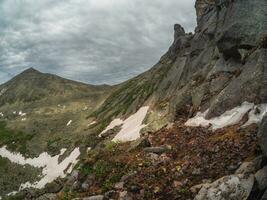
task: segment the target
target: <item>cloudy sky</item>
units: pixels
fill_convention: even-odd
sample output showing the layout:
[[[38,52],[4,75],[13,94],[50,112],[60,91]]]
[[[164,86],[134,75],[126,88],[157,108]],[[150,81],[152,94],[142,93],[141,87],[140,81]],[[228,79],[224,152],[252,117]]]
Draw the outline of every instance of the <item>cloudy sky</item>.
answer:
[[[43,72],[53,73],[68,78],[94,84],[101,84],[105,83],[112,84],[118,83],[130,78],[152,67],[167,50],[173,39],[173,24],[179,23],[189,32],[193,31],[195,26],[195,19],[194,0],[55,0],[0,0],[0,83],[3,83],[26,68],[33,67]]]

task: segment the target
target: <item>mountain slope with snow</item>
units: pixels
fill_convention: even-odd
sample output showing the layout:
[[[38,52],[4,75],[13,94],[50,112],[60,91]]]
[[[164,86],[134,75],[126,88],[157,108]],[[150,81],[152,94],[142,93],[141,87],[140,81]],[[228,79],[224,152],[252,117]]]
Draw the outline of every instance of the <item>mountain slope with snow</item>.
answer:
[[[185,33],[184,28],[177,23],[174,27],[174,41],[166,54],[162,56],[159,62],[148,71],[132,79],[113,87],[105,86],[91,86],[62,79],[52,75],[42,74],[31,69],[23,73],[0,87],[0,117],[7,123],[2,132],[14,135],[12,139],[3,134],[4,141],[2,145],[6,145],[9,151],[24,151],[24,158],[37,157],[47,151],[51,158],[60,154],[60,150],[66,148],[67,155],[77,148],[81,150],[80,161],[71,175],[64,179],[58,179],[52,183],[60,185],[60,189],[47,192],[47,187],[31,194],[26,191],[21,191],[24,199],[48,198],[50,194],[55,199],[70,199],[95,195],[99,198],[128,199],[180,199],[213,200],[215,195],[220,199],[261,199],[267,186],[261,177],[267,177],[265,166],[266,125],[267,81],[267,57],[266,42],[267,22],[266,18],[267,2],[263,0],[225,0],[221,1],[207,0],[196,0],[197,26],[194,33]],[[17,141],[18,131],[22,132],[23,143]]]

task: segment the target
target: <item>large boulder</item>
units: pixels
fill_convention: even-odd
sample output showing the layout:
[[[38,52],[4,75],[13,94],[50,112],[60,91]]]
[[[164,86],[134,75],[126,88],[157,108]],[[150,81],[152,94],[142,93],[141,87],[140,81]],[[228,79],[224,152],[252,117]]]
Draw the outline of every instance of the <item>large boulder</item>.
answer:
[[[259,143],[263,152],[266,157],[267,157],[267,115],[265,115],[265,117],[263,119],[258,132],[258,137]]]
[[[267,200],[267,188],[263,195],[261,199],[262,200]]]
[[[259,188],[261,190],[263,190],[267,188],[267,166],[265,166],[265,167],[258,171],[255,175],[256,180]]]
[[[242,165],[236,170],[235,174],[253,174],[257,172],[261,167],[262,162],[264,157],[260,156],[251,161],[250,162],[246,162],[242,163]]]
[[[195,198],[195,200],[233,200],[242,199],[244,200],[248,198],[253,187],[254,183],[254,176],[252,175],[248,176],[242,175],[229,175],[231,176],[226,176],[210,184],[205,184],[199,192]]]

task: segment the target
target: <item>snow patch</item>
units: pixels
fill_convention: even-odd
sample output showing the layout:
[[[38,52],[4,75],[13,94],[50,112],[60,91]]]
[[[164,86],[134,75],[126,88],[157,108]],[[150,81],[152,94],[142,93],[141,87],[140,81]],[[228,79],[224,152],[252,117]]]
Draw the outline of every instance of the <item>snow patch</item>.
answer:
[[[101,132],[100,136],[109,130],[113,129],[114,127],[122,125],[122,128],[112,141],[117,142],[124,142],[133,141],[139,138],[140,136],[140,131],[147,125],[142,125],[143,121],[145,118],[149,109],[149,107],[147,106],[143,106],[145,107],[142,107],[134,114],[129,117],[125,120],[124,121],[120,119],[116,119],[111,122],[105,130]]]
[[[220,116],[208,120],[206,119],[205,118],[209,110],[206,110],[204,113],[198,112],[195,117],[192,118],[188,120],[185,124],[187,126],[191,126],[195,127],[199,126],[206,127],[211,126],[211,129],[214,130],[237,124],[241,121],[245,114],[249,112],[249,117],[248,121],[241,127],[245,127],[254,123],[260,123],[262,120],[264,116],[267,111],[267,104],[265,104],[255,105],[254,103],[244,102],[242,105],[227,111]]]
[[[4,115],[1,111],[0,113],[0,117],[4,117]]]
[[[116,118],[118,119],[115,119],[107,126],[105,130],[104,130],[100,133],[99,137],[103,136],[101,135],[112,129],[116,127],[117,126],[119,126],[123,124],[125,122],[123,120]]]
[[[86,105],[83,109],[83,111],[89,110],[88,109],[88,107]]]
[[[72,123],[72,120],[71,120],[65,125],[68,126]]]
[[[21,121],[26,121],[27,118],[22,118]]]
[[[26,116],[26,113],[24,113],[21,111],[19,111],[18,115],[24,117],[22,116]]]
[[[259,105],[255,105],[251,111],[249,113],[249,117],[248,121],[241,127],[245,127],[255,123],[255,124],[259,124],[262,120],[264,116],[267,112],[267,104],[261,104]]]
[[[13,196],[17,194],[19,192],[15,191],[14,191],[9,193],[8,192],[7,196]],[[1,199],[0,198],[0,200],[1,200]]]
[[[97,123],[98,122],[94,121],[89,124],[88,123],[88,127]]]
[[[34,188],[40,189],[44,187],[47,183],[49,183],[53,181],[59,177],[63,178],[67,175],[66,174],[71,172],[74,166],[75,165],[76,165],[78,161],[78,157],[80,156],[80,152],[79,148],[75,148],[70,154],[69,156],[65,158],[62,162],[59,163],[59,157],[65,153],[66,149],[62,149],[59,155],[54,156],[50,156],[49,154],[45,152],[39,155],[39,157],[33,158],[26,158],[22,155],[19,153],[15,153],[8,151],[5,145],[4,147],[0,148],[0,156],[8,159],[12,162],[20,165],[24,165],[28,164],[33,167],[42,168],[42,172],[43,176],[42,176],[41,180],[34,183],[33,184],[28,182],[23,184],[20,186],[20,190],[31,187]]]
[[[136,113],[132,115],[123,122],[123,124],[122,128],[112,141],[117,142],[122,142],[133,141],[139,138],[141,129],[142,129],[147,125],[142,125],[143,121],[145,118],[149,109],[148,105],[144,107],[141,107]]]

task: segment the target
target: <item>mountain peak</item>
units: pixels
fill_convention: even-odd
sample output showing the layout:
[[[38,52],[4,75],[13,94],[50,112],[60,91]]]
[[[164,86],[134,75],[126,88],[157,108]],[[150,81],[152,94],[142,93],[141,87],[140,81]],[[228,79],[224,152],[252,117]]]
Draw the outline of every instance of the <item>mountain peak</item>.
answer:
[[[41,74],[41,72],[31,67],[32,68],[29,68],[22,72],[21,74],[30,74],[28,73],[32,74],[34,73],[37,74]]]

